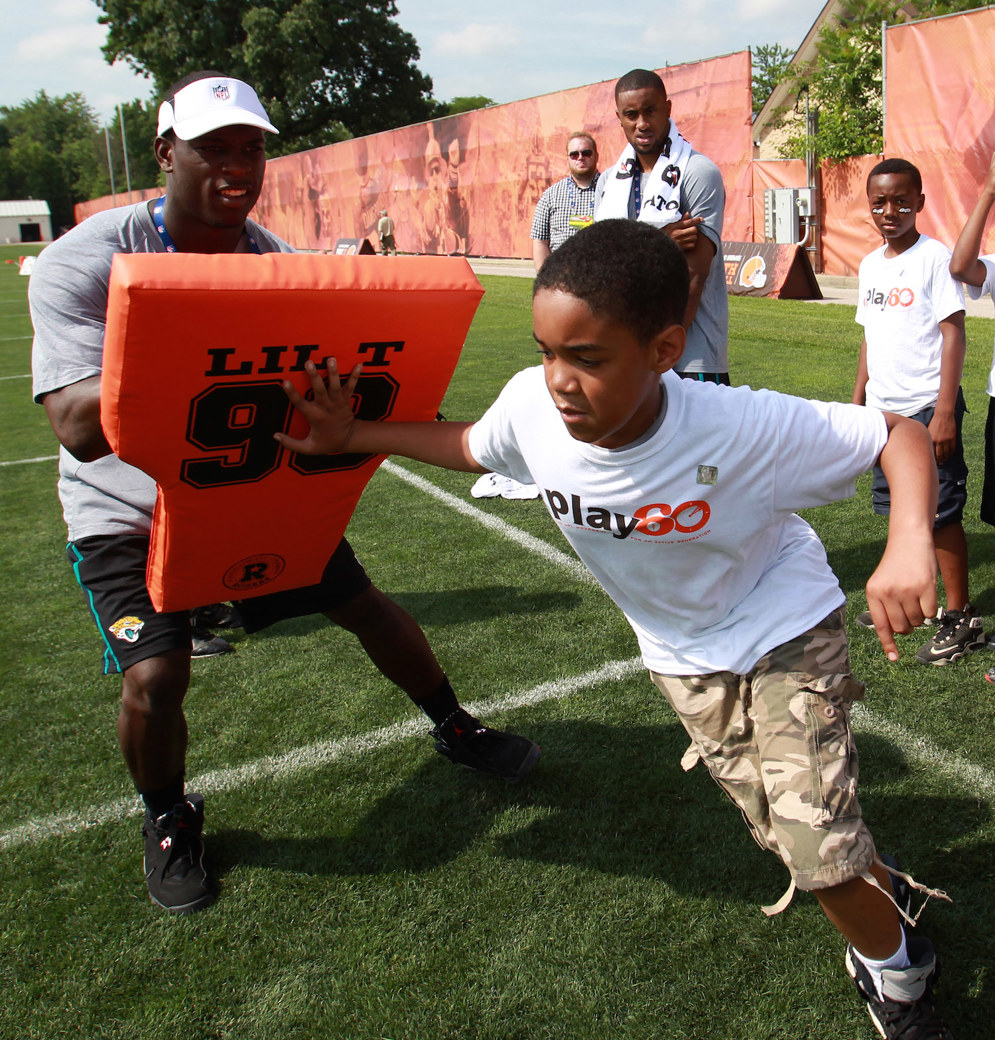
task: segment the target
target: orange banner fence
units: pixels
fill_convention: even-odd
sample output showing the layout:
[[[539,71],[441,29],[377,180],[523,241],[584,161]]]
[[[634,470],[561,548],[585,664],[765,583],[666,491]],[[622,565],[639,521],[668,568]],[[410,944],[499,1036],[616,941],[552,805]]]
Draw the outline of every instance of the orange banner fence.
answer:
[[[269,160],[266,183],[254,216],[300,249],[333,249],[338,238],[375,238],[378,213],[386,208],[395,221],[397,245],[402,252],[504,257],[530,257],[529,229],[536,200],[547,186],[566,174],[565,145],[571,131],[588,130],[598,141],[602,169],[611,165],[625,143],[614,111],[613,80],[420,124]],[[919,227],[951,246],[975,201],[995,146],[995,7],[887,28],[885,35],[885,155],[906,157],[921,168],[927,200]],[[659,70],[672,99],[674,119],[695,148],[714,160],[723,173],[728,197],[723,238],[738,242],[764,241],[764,191],[769,188],[807,186],[803,162],[753,161],[751,136],[750,53],[744,52]],[[860,261],[880,240],[866,210],[865,179],[880,156],[859,156],[841,163],[822,163],[819,213],[822,269],[827,274],[855,275]],[[128,200],[120,194],[76,206],[77,219]],[[134,201],[158,194],[148,190],[131,194]],[[995,252],[995,233],[984,248]]]
[[[333,249],[339,238],[373,238],[380,210],[387,209],[394,221],[396,242],[401,252],[506,257],[531,257],[530,227],[536,202],[547,186],[566,175],[566,146],[570,133],[584,129],[597,139],[602,168],[614,162],[625,143],[615,112],[614,80],[462,114],[271,159],[254,218],[300,249]],[[660,70],[673,103],[673,116],[686,139],[720,166],[728,191],[725,234],[734,239],[752,239],[750,54],[746,52]],[[129,200],[120,194],[77,205],[76,220]],[[158,192],[131,193],[134,202]]]

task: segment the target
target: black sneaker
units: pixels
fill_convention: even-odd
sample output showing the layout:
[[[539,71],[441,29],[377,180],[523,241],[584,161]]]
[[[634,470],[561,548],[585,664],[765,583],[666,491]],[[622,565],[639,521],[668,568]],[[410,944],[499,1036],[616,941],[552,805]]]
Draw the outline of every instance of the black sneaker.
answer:
[[[939,630],[936,635],[916,652],[915,660],[923,664],[943,665],[958,660],[970,653],[983,648],[986,644],[983,619],[969,603],[963,611],[949,610],[944,612]]]
[[[228,641],[204,628],[194,627],[191,631],[191,658],[198,659],[213,657],[228,653],[234,652],[235,648]]]
[[[879,997],[870,973],[852,948],[848,946],[845,959],[846,969],[862,998],[866,1001],[869,1015],[881,1036],[887,1040],[953,1040],[952,1036],[935,1011],[932,994],[932,985],[938,979],[939,967],[932,945],[927,938],[907,938],[910,965],[903,969],[885,969],[882,974],[883,997]]]
[[[223,603],[217,603],[195,609],[190,612],[191,621],[195,628],[242,628],[244,624],[240,612],[234,604],[227,602]]]
[[[215,887],[204,865],[204,850],[202,836],[204,816],[204,800],[202,794],[190,793],[169,812],[155,819],[147,812],[143,828],[145,843],[144,867],[150,899],[162,908],[178,914],[192,913],[209,905],[216,897]]]
[[[944,609],[940,606],[936,616],[925,618],[919,628],[924,627],[937,627],[941,625],[944,614]],[[872,616],[870,610],[865,610],[858,615],[856,619],[856,623],[861,626],[870,629],[874,628]]]
[[[521,780],[531,771],[540,754],[540,747],[525,737],[489,728],[461,709],[431,731],[437,751],[454,762],[480,772],[496,776],[510,782]]]

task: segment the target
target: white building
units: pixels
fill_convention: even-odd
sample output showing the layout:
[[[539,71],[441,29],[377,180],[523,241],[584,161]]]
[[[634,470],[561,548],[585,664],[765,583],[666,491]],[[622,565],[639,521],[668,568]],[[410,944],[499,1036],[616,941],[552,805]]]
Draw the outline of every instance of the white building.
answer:
[[[32,199],[22,200],[0,201],[0,242],[9,244],[39,242],[49,242],[53,239],[50,210],[47,202]]]

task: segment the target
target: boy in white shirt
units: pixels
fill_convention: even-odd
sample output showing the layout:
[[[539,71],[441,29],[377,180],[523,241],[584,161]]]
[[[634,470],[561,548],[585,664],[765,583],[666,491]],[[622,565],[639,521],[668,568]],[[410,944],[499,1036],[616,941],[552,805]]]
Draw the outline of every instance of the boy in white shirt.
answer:
[[[966,409],[960,385],[965,353],[963,292],[948,270],[950,251],[940,243],[918,232],[915,221],[925,202],[919,169],[904,159],[884,159],[871,170],[866,183],[871,215],[885,242],[861,261],[856,321],[864,327],[852,403],[865,404],[912,418],[929,429],[939,476],[938,506],[933,527],[933,540],[947,601],[945,610],[938,617],[939,631],[914,656],[919,663],[945,665],[985,646],[984,621],[968,600],[968,553],[962,518],[966,495],[967,470],[961,439],[962,418]],[[878,467],[874,468],[873,505],[875,513],[888,515],[890,507],[889,482]],[[857,620],[870,626],[869,611]]]
[[[982,238],[989,213],[995,200],[995,155],[993,155],[983,187],[973,211],[969,216],[955,245],[949,267],[951,275],[965,283],[968,294],[972,299],[980,299],[984,294],[995,295],[995,254],[980,256]],[[979,517],[987,524],[995,526],[995,359],[994,359],[987,386],[989,403],[985,434],[985,472]],[[995,665],[986,672],[985,679],[995,683]]]
[[[306,439],[275,435],[290,450],[319,454],[343,450],[399,454],[467,473],[493,471],[539,485],[545,505],[568,541],[623,611],[635,632],[652,680],[675,708],[692,740],[687,769],[700,759],[743,811],[758,844],[780,855],[796,887],[812,891],[847,942],[846,966],[883,1037],[951,1040],[931,1000],[936,958],[929,940],[904,936],[890,876],[861,817],[849,713],[864,687],[850,672],[843,618],[844,598],[817,535],[794,511],[852,495],[856,476],[878,461],[896,489],[886,550],[867,587],[874,623],[889,659],[898,659],[893,632],[907,632],[936,610],[936,563],[931,534],[937,487],[930,442],[924,427],[894,414],[680,379],[673,370],[684,348],[689,269],[678,247],[648,224],[608,219],[580,231],[549,257],[534,281],[534,332],[543,364],[517,374],[477,423],[372,423],[355,420],[350,407],[359,367],[340,386],[334,359],[325,359],[333,392],[311,365],[312,402],[285,383],[287,394],[312,425]]]

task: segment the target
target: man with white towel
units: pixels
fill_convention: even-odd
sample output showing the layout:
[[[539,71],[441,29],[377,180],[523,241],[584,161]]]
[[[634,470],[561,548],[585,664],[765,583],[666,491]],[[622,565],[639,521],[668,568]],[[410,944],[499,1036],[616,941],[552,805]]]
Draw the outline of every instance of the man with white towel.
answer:
[[[681,135],[671,116],[671,103],[659,74],[636,68],[622,77],[615,86],[617,114],[628,144],[616,163],[599,177],[595,219],[626,218],[643,221],[671,232],[687,225],[686,214],[696,222],[698,233],[690,248],[679,238],[689,266],[691,278],[689,300],[684,322],[688,331],[686,348],[676,369],[682,377],[728,385],[728,302],[721,241],[725,194],[721,173],[713,161],[693,149]]]

